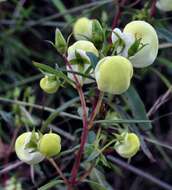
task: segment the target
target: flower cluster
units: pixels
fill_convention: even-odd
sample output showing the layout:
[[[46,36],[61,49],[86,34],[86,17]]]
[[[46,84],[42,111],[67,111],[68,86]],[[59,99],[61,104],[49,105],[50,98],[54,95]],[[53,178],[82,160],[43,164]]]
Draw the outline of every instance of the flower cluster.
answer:
[[[144,21],[133,21],[127,24],[122,31],[118,28],[116,28],[112,31],[111,38],[112,44],[107,44],[106,42],[104,31],[100,24],[97,20],[91,20],[85,17],[78,19],[74,25],[73,32],[75,37],[77,41],[72,45],[67,48],[67,44],[64,38],[59,30],[56,30],[56,35],[55,46],[58,51],[63,54],[67,53],[67,59],[72,67],[70,68],[67,64],[66,69],[69,71],[72,69],[72,71],[76,72],[90,76],[95,77],[97,84],[99,90],[105,92],[113,94],[120,94],[126,91],[130,85],[131,80],[133,75],[133,67],[140,68],[146,67],[152,64],[157,57],[158,49],[158,38],[156,32],[152,26],[148,23]],[[52,93],[56,92],[60,85],[58,84],[60,83],[57,77],[56,78],[52,76],[50,77],[44,76],[46,77],[41,80],[40,85],[43,90],[48,93]],[[81,75],[77,77],[81,85],[89,83],[94,81],[94,80]],[[93,67],[92,60],[93,58],[98,60],[95,67]],[[74,81],[73,74],[69,72],[67,76]],[[98,48],[103,47],[100,49]]]
[[[67,74],[67,77],[61,70],[57,75],[54,69],[52,73],[44,72],[45,76],[40,80],[40,86],[46,93],[53,94],[62,86],[61,78],[68,80],[73,83],[72,84],[75,88],[76,78],[80,85],[81,86],[88,83],[92,83],[96,81],[97,87],[100,91],[112,94],[119,95],[127,91],[130,85],[134,68],[143,68],[152,64],[157,57],[158,49],[158,38],[155,29],[148,23],[144,21],[133,21],[127,24],[122,31],[118,28],[114,28],[111,32],[111,43],[108,42],[108,37],[105,37],[107,32],[101,25],[98,20],[91,20],[85,17],[77,20],[73,28],[73,32],[74,36],[77,41],[68,47],[69,40],[66,41],[59,29],[56,29],[55,36],[55,43],[52,44],[68,64],[65,65]],[[59,135],[51,133],[43,135],[41,133],[31,132],[26,132],[17,138],[15,146],[16,153],[21,160],[29,164],[35,164],[40,162],[46,157],[56,156],[61,150],[61,140]],[[117,136],[117,140],[114,148],[123,158],[130,158],[136,154],[140,147],[140,142],[138,136],[133,133],[123,132]],[[52,69],[48,67],[47,71],[52,71]]]
[[[26,163],[31,165],[36,164],[45,159],[43,158],[55,156],[60,153],[61,149],[61,139],[59,135],[54,133],[50,133],[42,135],[41,133],[36,132],[32,131],[34,132],[26,132],[22,134],[16,139],[15,146],[15,150],[17,155],[20,160]]]

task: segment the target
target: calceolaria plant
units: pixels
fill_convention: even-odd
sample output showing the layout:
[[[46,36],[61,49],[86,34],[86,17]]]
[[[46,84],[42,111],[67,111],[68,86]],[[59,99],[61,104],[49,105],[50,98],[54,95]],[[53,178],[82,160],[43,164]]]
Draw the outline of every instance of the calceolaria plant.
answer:
[[[16,153],[20,160],[29,164],[37,164],[46,158],[51,162],[66,185],[71,190],[88,176],[96,165],[103,165],[109,167],[107,154],[109,153],[109,149],[115,154],[120,157],[130,159],[141,149],[140,132],[133,121],[134,128],[132,130],[129,122],[132,114],[128,111],[127,106],[123,106],[128,101],[132,102],[129,98],[136,98],[138,104],[139,102],[137,93],[133,89],[132,84],[132,80],[135,73],[135,68],[144,68],[150,66],[155,61],[158,51],[158,39],[157,34],[153,26],[147,22],[139,20],[130,22],[122,29],[114,28],[109,32],[109,29],[102,27],[99,21],[94,19],[92,20],[84,17],[77,20],[74,25],[72,33],[77,41],[71,44],[71,38],[65,39],[60,30],[56,28],[55,35],[55,42],[51,42],[62,62],[60,67],[56,61],[54,68],[44,64],[34,62],[34,65],[42,72],[44,76],[40,81],[40,86],[42,90],[49,94],[54,94],[60,91],[59,87],[70,87],[77,91],[81,105],[76,104],[77,109],[75,110],[77,115],[62,112],[63,116],[71,117],[82,122],[82,127],[80,138],[80,145],[70,147],[61,154],[64,156],[71,153],[72,165],[71,172],[67,179],[65,175],[56,164],[52,157],[60,159],[59,154],[61,150],[61,139],[59,135],[51,132],[45,134],[46,129],[51,123],[60,113],[66,105],[56,111],[44,122],[40,132],[28,132],[24,133],[17,138],[15,146]],[[91,166],[88,171],[80,172],[80,166],[83,167]],[[110,103],[117,100],[115,109]],[[69,101],[67,105],[79,101],[76,97],[76,101]],[[126,122],[123,123],[123,118],[127,118]],[[66,137],[66,132],[61,133]],[[79,134],[80,130],[79,131],[73,135]],[[96,120],[97,115],[100,120]],[[76,129],[77,126],[71,126]],[[81,161],[84,157],[84,162]],[[141,121],[135,120],[139,123]]]

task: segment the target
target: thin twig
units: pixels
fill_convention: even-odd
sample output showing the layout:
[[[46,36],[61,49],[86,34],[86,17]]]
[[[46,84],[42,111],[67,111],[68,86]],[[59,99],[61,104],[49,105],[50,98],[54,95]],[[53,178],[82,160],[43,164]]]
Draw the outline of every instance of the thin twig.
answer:
[[[99,96],[95,106],[92,113],[91,114],[90,120],[88,126],[89,129],[92,128],[94,121],[94,120],[96,116],[99,112],[103,98],[104,94],[103,92],[99,92]]]
[[[64,13],[57,13],[53,15],[48,16],[40,19],[29,24],[27,27],[32,27],[38,24],[47,22],[47,21],[59,18],[59,17],[63,16],[67,13],[73,13],[87,9],[88,9],[94,6],[98,6],[110,3],[114,1],[115,0],[105,0],[101,1],[100,0],[86,4],[81,5],[77,7],[72,8],[63,12]]]
[[[22,165],[23,164],[25,163],[21,161],[17,161],[17,162],[10,164],[6,165],[8,166],[3,166],[5,167],[1,170],[0,171],[0,175],[1,175],[14,169]]]
[[[81,182],[85,180],[90,174],[94,168],[95,166],[95,161],[94,163],[90,165],[89,169],[82,175],[78,181]]]
[[[134,0],[136,1],[132,3],[128,6],[125,7],[127,8],[131,8],[138,4],[141,0]]]
[[[152,182],[153,183],[157,184],[160,187],[166,190],[172,190],[172,186],[169,184],[155,177],[148,173],[146,173],[146,172],[139,169],[121,160],[111,156],[107,156],[107,159],[111,161],[111,162],[119,165],[127,170],[128,170]]]
[[[53,165],[57,172],[63,180],[66,185],[69,186],[70,186],[70,185],[67,179],[63,174],[63,173],[56,163],[51,157],[50,159],[48,159],[51,164]]]
[[[162,105],[168,101],[172,92],[172,87],[168,89],[165,94],[161,95],[156,101],[150,110],[148,111],[147,116],[149,117],[155,113]]]

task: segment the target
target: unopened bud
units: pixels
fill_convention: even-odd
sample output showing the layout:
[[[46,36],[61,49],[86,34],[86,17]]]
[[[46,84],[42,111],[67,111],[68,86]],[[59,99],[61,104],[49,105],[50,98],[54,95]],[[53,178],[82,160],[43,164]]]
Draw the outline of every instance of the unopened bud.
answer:
[[[63,54],[66,52],[67,46],[66,40],[64,38],[61,32],[58,28],[56,28],[55,35],[55,46],[60,53]]]

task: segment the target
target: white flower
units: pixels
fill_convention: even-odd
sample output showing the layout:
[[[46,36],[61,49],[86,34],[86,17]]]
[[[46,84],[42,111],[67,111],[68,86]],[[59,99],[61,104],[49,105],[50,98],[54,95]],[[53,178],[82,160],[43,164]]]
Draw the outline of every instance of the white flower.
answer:
[[[71,62],[71,66],[73,71],[83,73],[83,74],[90,68],[91,64],[91,62],[89,56],[85,53],[89,52],[93,54],[98,57],[98,51],[92,42],[90,42],[85,40],[81,40],[76,42],[68,48],[68,56],[67,58],[69,62]],[[76,75],[81,85],[83,85],[83,83],[88,83],[93,82],[93,80],[86,78],[80,75]],[[81,58],[85,60],[84,63],[72,63],[72,60],[75,60],[76,58],[76,53],[80,55]],[[74,77],[72,73],[68,73],[68,77],[73,80],[74,80]],[[93,75],[93,69],[91,69],[88,73],[88,74]],[[66,66],[67,70],[72,70],[68,67],[70,66]]]
[[[36,151],[32,148],[28,148],[27,145],[30,141],[32,136],[32,132],[27,132],[25,133],[24,133],[17,138],[15,145],[15,150],[17,155],[20,160],[28,164],[36,164],[42,161],[45,157],[38,151]],[[35,133],[35,138],[36,136],[37,141],[39,141],[39,134],[37,133]]]
[[[134,35],[129,33],[125,33],[121,32],[122,31],[118,28],[116,28],[112,31],[111,40],[112,38],[112,43],[115,44],[118,40],[122,40],[122,43],[119,43],[117,49],[117,54],[121,55],[125,57],[128,57],[128,51],[131,46],[135,41],[135,39]]]
[[[126,25],[124,29],[124,33],[128,34],[129,33],[135,36],[137,40],[138,39],[141,39],[141,43],[145,46],[133,56],[130,59],[130,60],[134,67],[140,68],[148,66],[152,64],[155,60],[157,56],[158,50],[158,44],[159,46],[158,38],[157,34],[154,28],[148,23],[144,21],[132,21]]]
[[[156,4],[156,7],[161,10],[164,11],[172,11],[172,0],[158,0]]]

